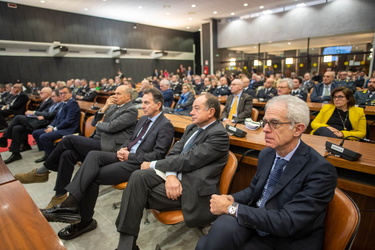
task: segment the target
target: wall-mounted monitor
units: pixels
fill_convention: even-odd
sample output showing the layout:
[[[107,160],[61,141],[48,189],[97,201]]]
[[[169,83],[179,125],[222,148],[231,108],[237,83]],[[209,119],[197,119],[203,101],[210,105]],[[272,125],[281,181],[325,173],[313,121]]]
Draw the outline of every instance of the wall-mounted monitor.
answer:
[[[324,48],[323,53],[323,55],[341,54],[344,54],[351,53],[352,47],[353,46],[330,46],[332,47],[328,47]]]

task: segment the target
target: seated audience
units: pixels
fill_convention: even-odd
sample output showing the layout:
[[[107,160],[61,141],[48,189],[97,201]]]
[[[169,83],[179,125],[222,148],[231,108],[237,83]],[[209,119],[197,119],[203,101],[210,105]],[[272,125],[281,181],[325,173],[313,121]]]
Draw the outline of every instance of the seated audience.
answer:
[[[28,142],[28,134],[32,133],[34,130],[47,127],[55,117],[60,107],[60,98],[58,94],[58,90],[54,91],[49,87],[46,87],[41,90],[40,95],[42,102],[36,111],[26,111],[25,115],[18,115],[14,118],[2,137],[0,139],[0,147],[7,147],[8,143],[8,139],[11,139],[11,144],[8,151],[12,152],[10,157],[3,161],[7,164],[22,159],[20,152],[32,149]]]
[[[210,93],[212,87],[211,84],[211,79],[208,77],[207,76],[204,80],[204,85],[201,91],[201,94]]]
[[[336,86],[341,86],[346,87],[352,90],[354,94],[355,90],[356,92],[356,87],[354,81],[353,81],[350,79],[348,77],[347,71],[343,70],[339,72],[339,79],[336,79],[335,82],[338,85]]]
[[[243,83],[244,86],[243,91],[245,93],[253,97],[255,97],[255,91],[250,87],[248,86],[250,86],[250,82],[249,78],[245,77],[241,77],[243,78],[241,79]]]
[[[0,84],[0,107],[1,107],[7,104],[7,100],[11,97],[11,92],[12,84],[4,84],[6,85]]]
[[[144,208],[153,208],[163,211],[176,210],[181,209],[187,226],[192,227],[201,227],[213,221],[215,217],[209,210],[209,201],[212,194],[219,192],[218,188],[221,172],[227,161],[228,156],[229,142],[228,134],[219,120],[220,112],[220,103],[214,96],[207,94],[198,97],[194,102],[191,114],[193,123],[187,127],[180,141],[175,144],[165,159],[150,162],[146,161],[141,165],[141,169],[134,172],[129,180],[128,185],[123,194],[119,215],[116,221],[117,230],[121,233],[117,249],[137,249],[136,241]]]
[[[204,84],[202,84],[202,80],[200,76],[198,75],[197,74],[194,78],[194,82],[193,83],[194,89],[196,94],[199,95],[201,94],[203,87],[204,89]],[[205,75],[203,79],[206,78]]]
[[[96,96],[97,96],[96,85],[95,81],[93,81],[91,80],[89,84],[89,90],[84,93],[83,95],[77,94],[75,98],[78,100],[86,101],[89,102],[93,102]]]
[[[277,92],[278,90],[278,95],[290,95],[292,90],[293,90],[293,84],[292,79],[288,78],[283,78],[279,80],[276,86]]]
[[[47,209],[59,204],[67,198],[67,192],[65,188],[69,183],[73,173],[74,167],[78,161],[83,162],[89,152],[93,150],[111,152],[116,152],[125,141],[129,141],[137,121],[138,111],[132,104],[131,99],[131,90],[128,86],[122,85],[117,88],[114,95],[110,96],[107,100],[105,105],[96,114],[91,124],[97,128],[90,138],[79,136],[70,135],[65,137],[59,143],[45,162],[42,167],[33,170],[27,173],[14,175],[21,183],[36,183],[48,181],[50,170],[58,172],[55,187],[55,194],[46,208]]]
[[[222,120],[225,121],[237,123],[243,123],[245,119],[251,117],[251,115],[253,104],[253,97],[243,92],[244,83],[239,79],[235,79],[231,84],[231,91],[232,95],[228,96],[226,103],[221,116]]]
[[[196,248],[198,250],[258,249],[262,250],[277,249],[304,249],[319,250],[323,249],[324,237],[324,223],[327,206],[333,197],[337,182],[336,168],[332,165],[317,152],[301,140],[301,136],[309,124],[309,108],[301,99],[291,96],[278,96],[268,101],[264,118],[262,122],[266,148],[261,151],[258,158],[258,169],[249,187],[231,195],[212,195],[210,202],[210,210],[212,214],[220,216],[213,223],[207,236],[201,238]],[[130,205],[134,199],[127,201]],[[134,190],[124,190],[129,193]]]
[[[174,100],[174,94],[172,90],[171,88],[170,90],[170,84],[168,80],[164,79],[160,81],[160,89],[164,99],[164,107],[171,107],[172,104]]]
[[[292,80],[293,82],[293,88],[291,92],[291,95],[296,96],[304,101],[307,101],[307,97],[308,95],[307,91],[303,90],[305,89],[305,86],[302,85],[302,78],[300,77],[296,77]]]
[[[311,102],[326,103],[330,102],[331,100],[331,92],[337,87],[338,87],[334,80],[335,78],[335,73],[331,71],[328,71],[324,73],[323,78],[323,82],[316,84],[310,96]]]
[[[355,92],[354,97],[358,105],[375,105],[375,77],[371,77],[369,81],[368,82],[368,89],[366,90],[360,90]]]
[[[361,70],[358,75],[356,79],[355,80],[355,86],[361,88],[363,88],[365,83],[366,74],[364,70]]]
[[[182,86],[182,93],[174,109],[169,109],[165,108],[165,112],[169,113],[173,113],[179,115],[189,116],[192,109],[192,105],[195,99],[195,92],[194,87],[190,84],[185,82]]]
[[[152,88],[144,93],[142,109],[145,115],[139,119],[132,136],[124,142],[123,146],[116,152],[109,152],[91,151],[87,156],[85,160],[70,184],[65,188],[69,193],[68,198],[59,206],[55,206],[50,209],[40,210],[49,222],[54,222],[73,223],[58,232],[59,237],[66,240],[75,238],[84,233],[95,229],[97,225],[96,219],[93,219],[95,205],[98,195],[100,185],[112,185],[128,181],[133,171],[138,169],[146,162],[163,159],[171,146],[174,134],[174,130],[173,126],[167,118],[162,114],[163,98],[159,90]],[[143,198],[139,197],[141,200],[147,197],[143,194]]]
[[[260,89],[258,89],[256,96],[260,101],[267,101],[275,96],[277,96],[277,89],[273,87],[274,83],[275,80],[273,78],[269,77],[264,83],[264,88]]]
[[[4,130],[2,131],[3,133],[7,127],[8,129],[8,125],[5,119],[7,117],[11,115],[20,115],[25,113],[26,109],[26,105],[29,100],[29,98],[27,94],[23,92],[23,88],[22,84],[18,83],[13,85],[11,92],[12,96],[8,99],[6,105],[1,108],[0,113],[0,130]]]
[[[227,96],[231,94],[230,90],[228,86],[228,82],[229,84],[230,82],[227,77],[221,77],[219,80],[219,81],[218,85],[216,89],[212,94],[216,96],[223,96],[227,95]]]
[[[45,129],[39,129],[35,130],[32,134],[37,144],[40,151],[45,151],[45,155],[41,158],[34,161],[37,163],[44,162],[53,150],[54,148],[54,141],[63,137],[64,136],[77,132],[79,128],[80,116],[80,108],[76,100],[72,96],[71,89],[67,87],[62,87],[59,91],[59,95],[63,103],[61,104],[62,106],[54,119],[50,125]]]
[[[182,85],[179,80],[180,79],[178,75],[172,75],[171,80],[171,88],[175,96],[176,95],[180,95],[182,90]]]
[[[304,74],[303,83],[304,84],[302,84],[304,88],[303,91],[307,92],[308,93],[315,87],[315,83],[314,80],[311,79],[311,74],[308,72]]]
[[[355,107],[355,102],[352,91],[350,89],[341,86],[333,90],[331,94],[331,104],[324,105],[315,119],[311,123],[312,130],[311,134],[337,138],[344,138],[348,136],[365,137],[366,133],[366,120],[363,108]]]

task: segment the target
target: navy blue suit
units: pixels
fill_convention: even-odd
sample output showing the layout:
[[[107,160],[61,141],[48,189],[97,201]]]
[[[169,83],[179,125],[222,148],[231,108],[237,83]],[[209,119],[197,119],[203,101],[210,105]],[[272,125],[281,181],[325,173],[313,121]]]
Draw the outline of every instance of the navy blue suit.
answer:
[[[44,150],[47,156],[53,151],[54,147],[54,141],[61,138],[66,135],[72,134],[78,131],[79,127],[80,115],[80,108],[78,104],[75,99],[72,98],[66,102],[61,105],[63,105],[55,118],[49,126],[56,128],[54,131],[47,133],[44,132],[45,129],[41,129],[35,130],[32,134],[34,138],[37,143],[39,150]]]
[[[164,106],[167,107],[171,107],[172,104],[174,100],[174,93],[172,89],[168,89],[164,91],[163,90],[162,94],[164,98]]]
[[[330,101],[331,99],[330,95],[322,97],[322,96],[324,89],[325,84],[323,82],[321,83],[316,84],[310,97],[311,101],[312,102],[316,102],[321,103]],[[334,89],[339,86],[334,82],[332,82],[330,88],[330,93],[331,93],[333,89]]]

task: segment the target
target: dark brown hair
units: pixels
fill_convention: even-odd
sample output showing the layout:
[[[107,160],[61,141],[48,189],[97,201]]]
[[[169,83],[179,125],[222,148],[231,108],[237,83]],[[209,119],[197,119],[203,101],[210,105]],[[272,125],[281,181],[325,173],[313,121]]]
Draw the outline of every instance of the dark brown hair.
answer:
[[[355,105],[355,101],[352,90],[349,89],[349,88],[342,86],[335,88],[331,93],[331,103],[333,103],[334,98],[335,94],[339,92],[343,92],[343,93],[348,101],[348,107],[351,107]]]

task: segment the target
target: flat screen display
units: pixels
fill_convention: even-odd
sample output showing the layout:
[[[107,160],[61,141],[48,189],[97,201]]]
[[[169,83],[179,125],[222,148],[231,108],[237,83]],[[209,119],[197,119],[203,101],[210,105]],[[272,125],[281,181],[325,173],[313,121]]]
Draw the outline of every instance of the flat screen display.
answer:
[[[332,47],[328,47],[324,48],[323,53],[323,55],[341,54],[351,53],[352,47],[353,46],[330,46]]]

